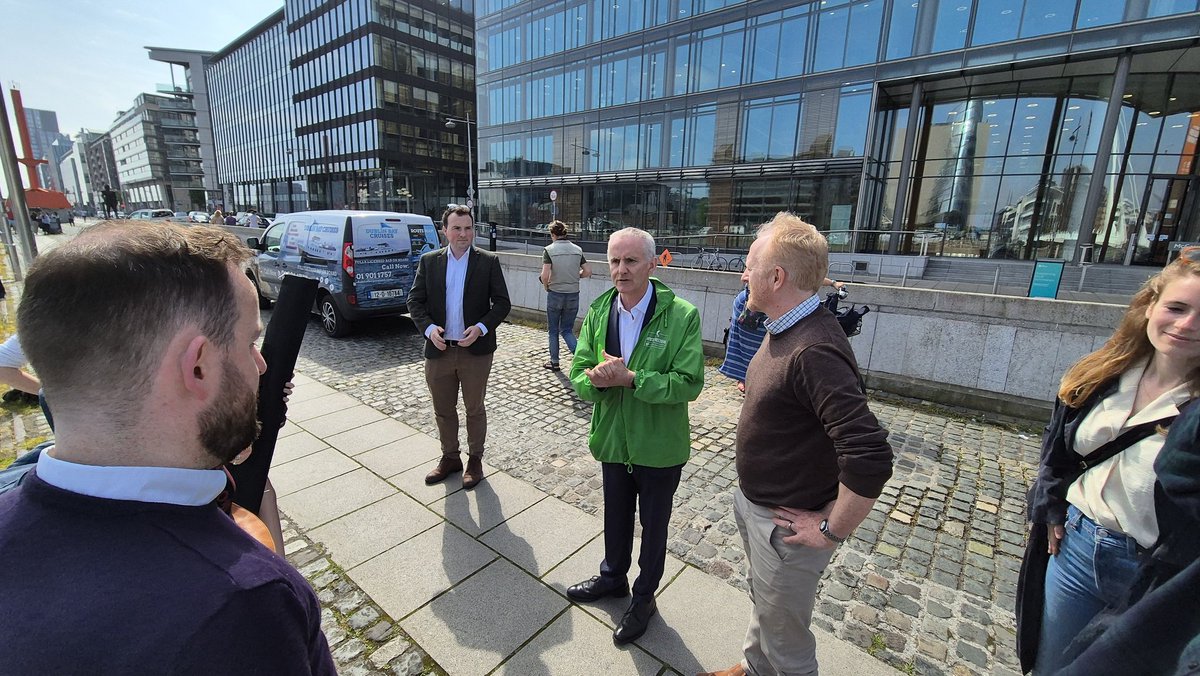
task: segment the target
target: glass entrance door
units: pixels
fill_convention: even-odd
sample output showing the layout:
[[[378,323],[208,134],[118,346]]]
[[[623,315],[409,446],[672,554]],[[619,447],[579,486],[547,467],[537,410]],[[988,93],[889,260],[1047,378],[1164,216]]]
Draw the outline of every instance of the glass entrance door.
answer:
[[[1161,266],[1166,263],[1170,243],[1178,239],[1188,228],[1193,209],[1195,176],[1179,175],[1152,175],[1146,185],[1136,227],[1132,230],[1131,237],[1136,237],[1136,242],[1126,242],[1131,247],[1126,251],[1132,253],[1132,263]]]

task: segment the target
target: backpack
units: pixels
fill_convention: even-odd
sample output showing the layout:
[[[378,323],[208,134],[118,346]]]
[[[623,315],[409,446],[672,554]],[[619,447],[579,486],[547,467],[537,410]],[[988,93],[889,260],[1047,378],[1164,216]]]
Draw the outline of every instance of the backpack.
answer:
[[[852,304],[847,307],[839,308],[839,299],[845,297],[846,293],[843,288],[841,292],[836,291],[828,294],[823,304],[826,309],[833,313],[848,338],[857,335],[861,332],[862,317],[870,311],[869,307],[864,305],[857,309]]]

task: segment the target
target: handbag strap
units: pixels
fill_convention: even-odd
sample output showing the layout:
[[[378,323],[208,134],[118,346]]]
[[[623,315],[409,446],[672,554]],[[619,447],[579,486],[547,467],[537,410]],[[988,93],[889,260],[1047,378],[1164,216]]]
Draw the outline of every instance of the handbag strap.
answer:
[[[1159,427],[1168,425],[1177,417],[1173,415],[1159,419],[1139,424],[1131,428],[1086,456],[1081,456],[1078,466],[1081,474],[1095,466],[1119,454],[1133,445],[1153,435]]]

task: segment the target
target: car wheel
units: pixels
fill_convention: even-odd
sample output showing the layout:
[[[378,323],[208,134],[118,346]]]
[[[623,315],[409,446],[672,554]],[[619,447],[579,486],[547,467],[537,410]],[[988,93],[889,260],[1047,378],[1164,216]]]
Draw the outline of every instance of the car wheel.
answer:
[[[321,300],[319,304],[319,311],[323,329],[327,335],[335,338],[342,337],[348,334],[350,330],[350,322],[343,317],[333,301],[331,296],[325,295]]]
[[[248,279],[254,284],[256,293],[258,297],[258,303],[259,309],[263,310],[270,309],[274,303],[262,293],[257,280],[253,274],[247,273]]]

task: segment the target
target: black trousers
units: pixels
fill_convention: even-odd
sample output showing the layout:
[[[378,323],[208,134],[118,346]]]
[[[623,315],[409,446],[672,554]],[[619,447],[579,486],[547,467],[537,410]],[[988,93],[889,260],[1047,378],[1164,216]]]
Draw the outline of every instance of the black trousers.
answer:
[[[624,464],[602,462],[605,558],[601,565],[601,576],[608,578],[625,578],[630,568],[634,533],[635,506],[640,516],[642,544],[638,562],[640,571],[633,587],[633,595],[653,595],[657,589],[664,571],[668,528],[672,507],[673,496],[679,484],[683,465],[661,468],[633,465],[632,470]]]

